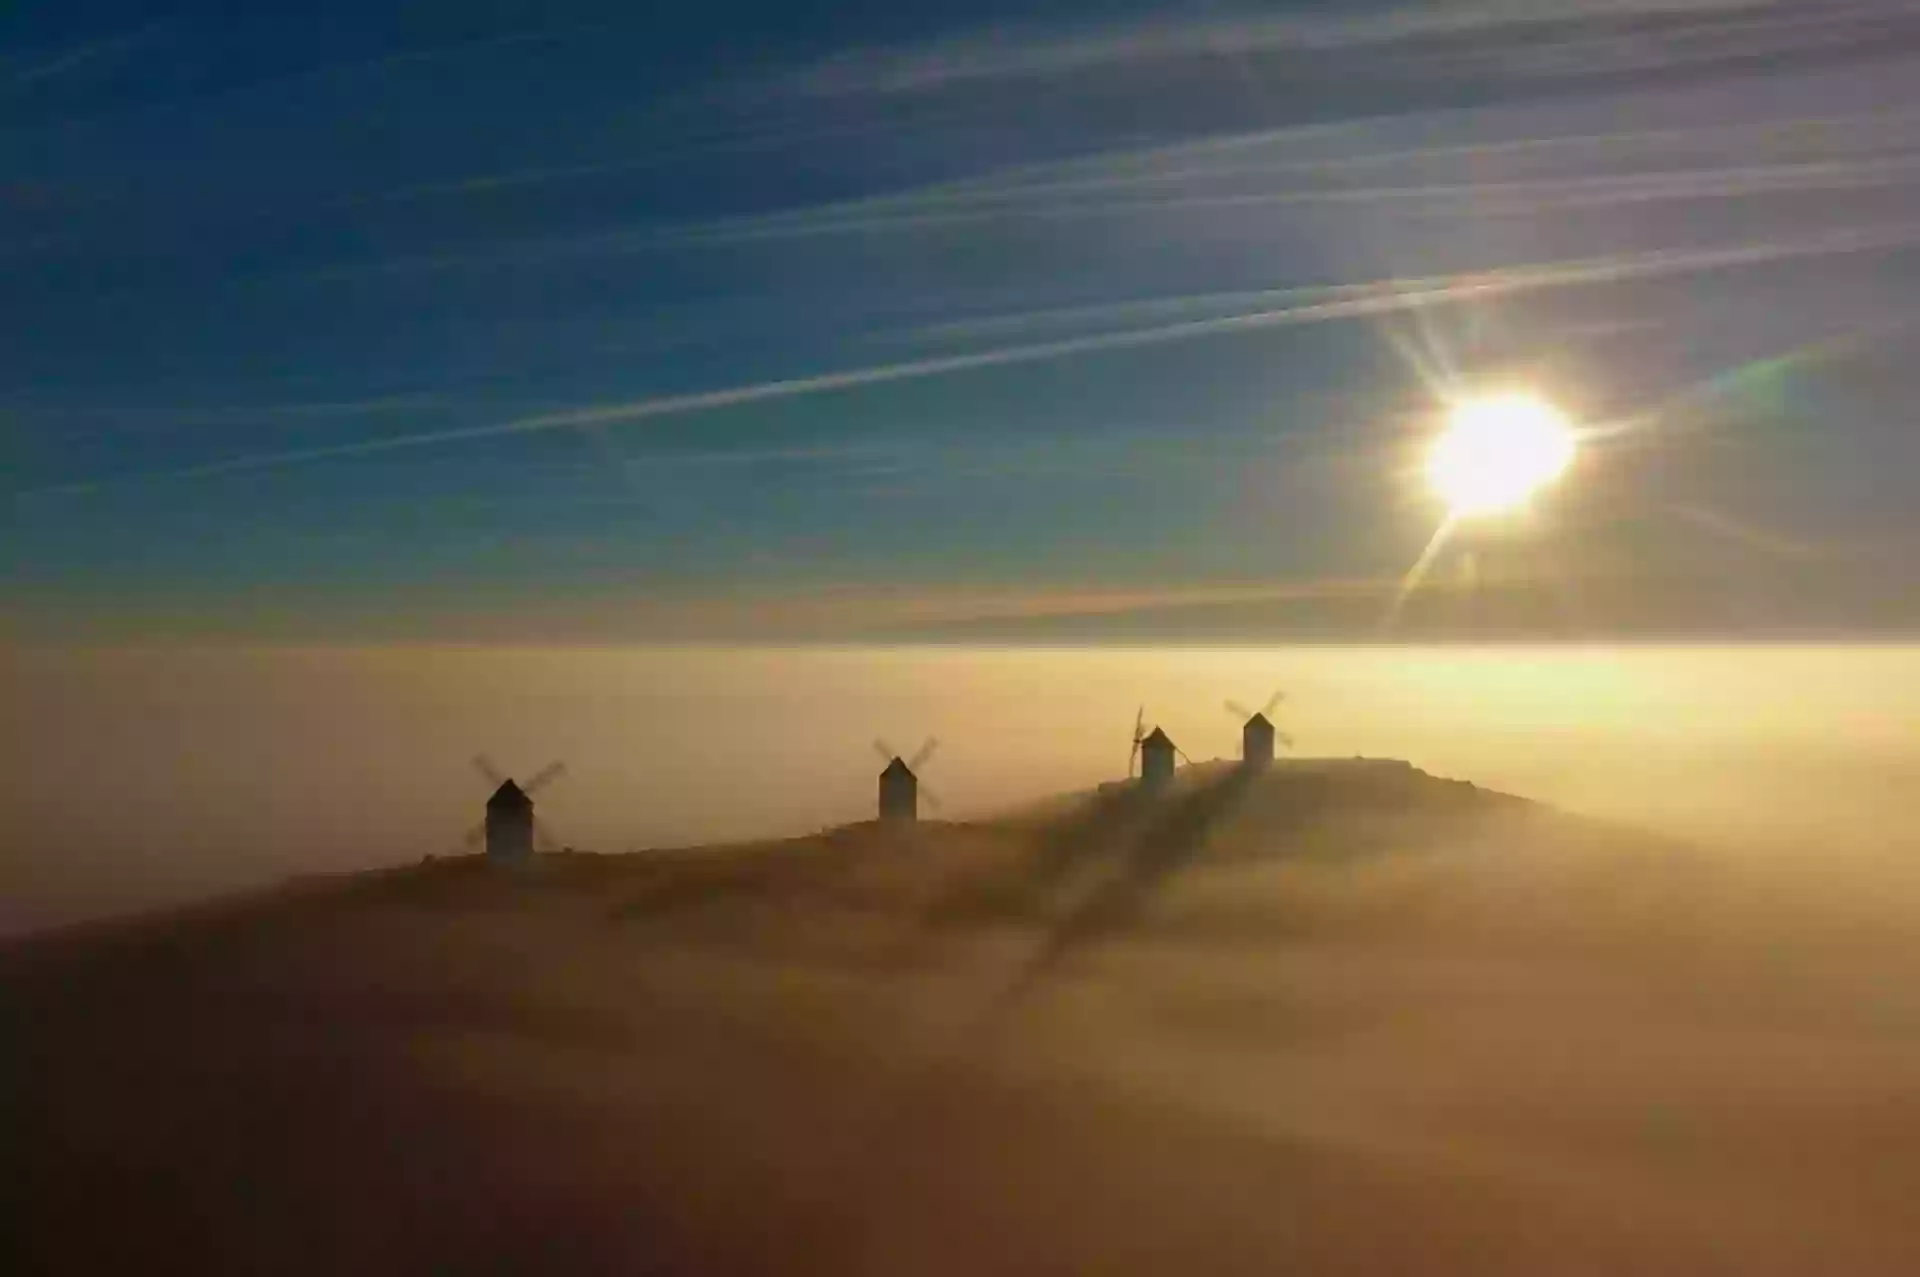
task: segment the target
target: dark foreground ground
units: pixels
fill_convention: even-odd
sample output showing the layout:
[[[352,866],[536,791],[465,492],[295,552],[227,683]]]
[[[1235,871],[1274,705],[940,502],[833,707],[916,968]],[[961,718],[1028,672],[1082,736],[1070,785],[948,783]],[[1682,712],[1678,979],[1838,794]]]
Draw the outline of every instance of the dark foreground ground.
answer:
[[[1902,902],[1767,891],[1723,864],[1427,778],[1283,773],[1252,785],[1216,772],[1150,809],[1112,797],[1007,825],[925,827],[905,839],[865,827],[791,844],[673,855],[556,858],[522,879],[451,861],[13,947],[0,956],[0,1272],[1339,1273],[1888,1273],[1920,1271],[1920,984]]]

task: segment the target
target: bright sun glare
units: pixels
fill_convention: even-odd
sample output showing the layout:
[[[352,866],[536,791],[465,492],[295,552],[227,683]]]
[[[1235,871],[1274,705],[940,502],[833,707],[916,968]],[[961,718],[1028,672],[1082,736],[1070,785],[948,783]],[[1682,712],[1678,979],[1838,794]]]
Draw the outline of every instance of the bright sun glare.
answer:
[[[1452,408],[1445,431],[1434,444],[1427,460],[1427,476],[1435,492],[1447,502],[1455,518],[1509,511],[1561,476],[1573,460],[1576,444],[1573,430],[1565,415],[1537,396],[1514,393],[1463,401]]]

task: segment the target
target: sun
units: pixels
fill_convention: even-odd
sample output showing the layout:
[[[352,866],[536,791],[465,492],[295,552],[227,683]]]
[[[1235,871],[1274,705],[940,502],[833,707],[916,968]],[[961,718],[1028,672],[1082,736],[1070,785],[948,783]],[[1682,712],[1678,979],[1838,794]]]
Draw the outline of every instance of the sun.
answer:
[[[1509,393],[1462,401],[1452,408],[1445,430],[1431,448],[1425,469],[1433,490],[1447,502],[1455,519],[1505,512],[1521,506],[1534,494],[1557,480],[1570,466],[1576,450],[1575,432],[1566,416],[1542,398],[1526,393]]]

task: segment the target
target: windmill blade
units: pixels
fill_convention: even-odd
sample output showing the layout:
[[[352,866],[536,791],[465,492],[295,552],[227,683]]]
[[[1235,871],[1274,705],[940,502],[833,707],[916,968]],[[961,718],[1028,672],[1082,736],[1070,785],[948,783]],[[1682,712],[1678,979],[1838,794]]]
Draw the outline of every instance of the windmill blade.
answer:
[[[1137,713],[1133,733],[1133,739],[1137,745],[1146,735],[1144,728],[1144,708],[1142,704]]]
[[[1284,732],[1276,731],[1275,736],[1276,740],[1285,747],[1290,749],[1294,747],[1295,742],[1293,737]]]
[[[1262,713],[1270,717],[1278,705],[1284,701],[1285,693],[1281,690],[1276,690],[1266,704]]]
[[[889,764],[900,755],[883,739],[877,737],[873,743],[873,748],[883,761]]]
[[[1178,756],[1190,766],[1194,765],[1192,760],[1183,749],[1175,745],[1173,748]]]
[[[565,845],[555,832],[549,823],[542,819],[536,818],[533,823],[533,829],[536,845],[543,851],[554,851]]]
[[[1237,702],[1229,699],[1224,704],[1225,709],[1230,715],[1243,722],[1250,719],[1254,716],[1254,712]]]
[[[942,809],[944,804],[938,793],[923,781],[918,784],[917,792],[919,797],[924,798],[933,810],[938,811]]]
[[[556,760],[530,778],[522,787],[523,791],[529,795],[565,774],[567,766],[562,762]]]
[[[473,765],[492,787],[496,788],[505,783],[507,778],[495,765],[488,755],[481,753],[475,755],[471,761]]]
[[[482,821],[467,832],[463,839],[463,845],[467,848],[472,848],[476,846],[484,839],[486,832],[486,822]]]
[[[909,769],[916,772],[930,760],[939,748],[939,741],[933,737],[929,737],[920,749],[908,762]]]

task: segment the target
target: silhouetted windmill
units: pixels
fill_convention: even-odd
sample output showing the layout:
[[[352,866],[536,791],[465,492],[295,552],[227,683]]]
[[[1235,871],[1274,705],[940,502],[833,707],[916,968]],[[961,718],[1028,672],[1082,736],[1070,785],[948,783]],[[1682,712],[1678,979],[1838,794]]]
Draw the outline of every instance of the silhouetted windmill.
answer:
[[[1128,774],[1130,779],[1134,774],[1134,767],[1137,759],[1143,788],[1150,790],[1162,789],[1171,782],[1175,768],[1175,756],[1187,757],[1160,727],[1156,726],[1150,733],[1142,735],[1145,725],[1143,705],[1136,714]]]
[[[1234,701],[1224,702],[1227,712],[1243,723],[1243,763],[1250,767],[1263,767],[1271,764],[1274,758],[1276,739],[1291,749],[1294,740],[1285,733],[1277,731],[1270,718],[1276,708],[1285,698],[1284,692],[1276,690],[1261,710],[1253,711]]]
[[[883,822],[914,822],[918,816],[918,798],[923,790],[930,805],[937,811],[942,805],[937,794],[922,783],[916,773],[930,760],[938,748],[939,742],[930,736],[909,762],[883,740],[875,739],[873,748],[888,764],[879,777],[878,805],[879,817]]]
[[[485,754],[473,757],[472,764],[494,789],[487,803],[485,819],[467,833],[465,841],[468,848],[484,842],[488,859],[497,864],[523,865],[531,861],[537,840],[542,850],[551,850],[555,843],[546,824],[534,818],[532,794],[565,774],[565,763],[555,761],[534,774],[523,787],[504,775]]]

